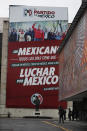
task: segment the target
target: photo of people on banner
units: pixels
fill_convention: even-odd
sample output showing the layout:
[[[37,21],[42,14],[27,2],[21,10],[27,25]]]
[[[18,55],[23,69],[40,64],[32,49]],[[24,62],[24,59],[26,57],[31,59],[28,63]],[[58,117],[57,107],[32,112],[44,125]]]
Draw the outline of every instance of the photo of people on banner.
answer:
[[[14,22],[10,23],[9,36],[9,42],[15,42],[17,41],[22,42],[27,41],[25,42],[30,41],[36,41],[51,40],[61,40],[65,37],[66,31],[68,28],[67,21],[63,20],[58,20],[60,21],[42,21],[34,22],[36,21],[32,22]]]

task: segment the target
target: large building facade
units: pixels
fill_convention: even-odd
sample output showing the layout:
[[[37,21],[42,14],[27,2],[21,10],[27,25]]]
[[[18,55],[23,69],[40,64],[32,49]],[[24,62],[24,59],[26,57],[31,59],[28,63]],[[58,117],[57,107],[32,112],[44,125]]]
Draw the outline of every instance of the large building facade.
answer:
[[[3,29],[3,21],[8,20],[8,18],[0,18],[0,84],[1,82],[1,62],[2,50],[2,41]]]
[[[27,23],[21,22],[21,21],[18,16],[17,19],[14,19],[13,14],[19,12],[15,12],[13,8],[10,16],[11,16],[11,21],[4,21],[3,26],[2,48],[1,75],[0,97],[0,116],[8,116],[9,112],[11,115],[11,117],[35,116],[35,106],[33,100],[35,96],[35,95],[39,96],[41,100],[40,111],[40,115],[42,116],[57,117],[58,115],[58,105],[62,104],[65,109],[67,105],[68,106],[64,101],[62,102],[58,100],[58,89],[59,91],[58,84],[58,65],[56,53],[58,47],[61,40],[56,41],[54,39],[54,42],[48,41],[49,42],[44,41],[40,42],[41,41],[34,42],[36,41],[31,41],[31,37],[27,37],[30,39],[28,41],[24,41],[23,36],[24,30],[26,31],[27,27],[29,26],[34,28],[34,21],[29,23],[28,21],[29,19],[29,14],[27,13],[31,13],[31,10],[25,10],[25,6],[24,8],[25,16],[21,16],[24,17],[27,21]],[[41,24],[44,28],[45,24],[50,30],[52,28],[51,33],[54,34],[53,30],[61,32],[59,33],[61,34],[62,33],[64,39],[64,32],[66,31],[67,25],[67,9],[65,9],[66,11],[66,18],[65,15],[63,20],[62,21],[62,17],[58,16],[61,21],[56,21],[48,22],[46,17],[46,22],[39,21],[39,23],[37,20],[38,25]],[[24,48],[28,49],[27,54],[30,55],[29,49],[33,49],[32,53],[35,49],[39,49],[38,52],[41,53],[45,52],[47,55],[47,57],[45,53],[44,55],[40,54],[39,53],[37,57],[37,54],[35,50],[33,58],[40,58],[35,61],[27,61],[27,63],[23,61],[21,62],[17,61],[19,60],[19,55],[17,55],[17,50],[20,46],[20,51],[23,47]],[[34,79],[34,82],[29,82],[31,81],[24,83],[27,85],[23,86],[23,79],[21,84],[21,78],[25,79],[24,78],[23,71],[26,68],[34,69],[32,74],[31,72],[31,74]],[[34,72],[37,68],[39,71],[39,73],[37,72],[38,79],[40,80],[42,79],[42,69],[44,72],[44,74],[47,79],[45,78],[44,77],[44,82],[49,82],[43,85],[41,81],[38,83],[40,83],[38,86],[37,82],[38,82],[35,77],[35,72]],[[19,34],[14,41],[11,33],[15,34],[13,30],[14,30],[15,28],[18,35],[19,33],[21,37],[19,39]],[[25,53],[21,52],[20,54],[20,58],[22,57],[24,58]],[[56,10],[55,9],[54,15],[52,14],[46,16],[55,16],[55,14]],[[34,17],[40,17],[38,13],[36,12],[37,15]],[[21,35],[20,33],[20,29],[21,28],[23,29]],[[52,49],[50,53],[48,49]],[[53,82],[51,84],[51,77]],[[44,59],[41,62],[40,59]],[[43,98],[42,98],[40,94],[42,94]],[[17,6],[13,6],[16,8],[17,8]],[[62,11],[62,16],[64,15]],[[56,42],[57,45],[55,45],[55,41]],[[56,47],[53,49],[54,45]],[[20,6],[21,10],[23,9]],[[51,41],[54,38],[52,37]],[[69,106],[73,106],[71,105],[69,104]],[[48,79],[48,76],[49,77],[49,81]],[[57,38],[60,39],[60,37]],[[61,9],[60,7],[59,10]],[[40,76],[41,78],[38,77]],[[57,84],[54,83],[56,82]]]
[[[59,83],[60,89],[60,99],[63,100],[69,100],[73,101],[73,109],[78,111],[79,117],[79,119],[86,120],[87,120],[87,1],[84,0],[73,21],[69,29],[63,42],[58,51],[59,55],[60,54],[59,58],[60,60],[59,70],[60,74],[60,79]]]
[[[8,117],[8,114],[10,114],[10,117],[22,117],[27,116],[32,117],[30,116],[35,116],[35,109],[33,108],[27,108],[25,109],[21,107],[22,108],[15,108],[15,107],[13,108],[9,107],[11,108],[6,107],[6,94],[7,78],[7,68],[8,52],[8,33],[9,25],[9,21],[4,21],[3,26],[3,30],[2,45],[2,50],[1,65],[1,75],[0,90],[0,117]],[[41,109],[40,112],[40,116],[56,117],[58,116],[58,112],[57,109]]]

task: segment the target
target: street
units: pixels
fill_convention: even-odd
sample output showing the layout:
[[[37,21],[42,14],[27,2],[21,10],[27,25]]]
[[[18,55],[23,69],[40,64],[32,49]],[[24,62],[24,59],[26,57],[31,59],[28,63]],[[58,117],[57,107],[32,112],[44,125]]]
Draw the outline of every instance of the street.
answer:
[[[67,121],[69,120],[65,121],[65,123],[63,124],[61,123],[60,125],[57,120],[51,119],[47,119],[31,118],[0,118],[0,131],[87,131],[87,122],[73,121]]]

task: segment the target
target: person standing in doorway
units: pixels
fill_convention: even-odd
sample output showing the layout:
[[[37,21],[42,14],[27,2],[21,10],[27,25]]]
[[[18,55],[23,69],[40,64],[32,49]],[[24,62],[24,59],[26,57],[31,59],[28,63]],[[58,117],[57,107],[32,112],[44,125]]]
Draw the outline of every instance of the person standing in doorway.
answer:
[[[68,117],[71,122],[72,115],[72,112],[70,108],[69,107]]]
[[[37,95],[34,102],[35,104],[35,110],[38,111],[39,111],[40,100],[39,99]]]

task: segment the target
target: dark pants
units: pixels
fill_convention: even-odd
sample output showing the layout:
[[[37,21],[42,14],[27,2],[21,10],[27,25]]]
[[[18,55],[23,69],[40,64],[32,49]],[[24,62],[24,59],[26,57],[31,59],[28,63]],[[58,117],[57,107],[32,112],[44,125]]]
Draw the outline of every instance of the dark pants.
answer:
[[[64,123],[64,116],[63,115],[59,115],[59,123],[62,123],[60,122]]]
[[[39,111],[39,104],[36,104],[35,106],[35,110],[38,111]]]

